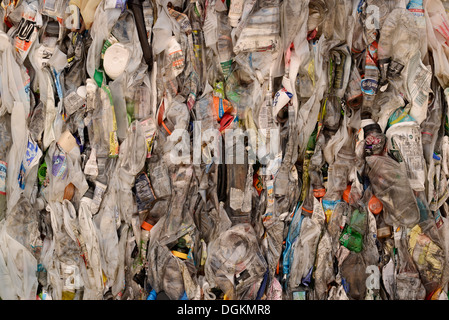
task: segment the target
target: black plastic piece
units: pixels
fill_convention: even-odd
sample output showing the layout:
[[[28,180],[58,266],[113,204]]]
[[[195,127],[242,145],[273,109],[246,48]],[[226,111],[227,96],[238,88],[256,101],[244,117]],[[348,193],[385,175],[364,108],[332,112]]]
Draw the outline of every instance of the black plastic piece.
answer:
[[[142,49],[143,55],[145,61],[148,66],[148,70],[151,71],[153,66],[152,47],[149,40],[147,36],[144,18],[143,13],[143,8],[142,4],[143,0],[128,0],[128,7],[132,12],[134,16],[137,30]]]

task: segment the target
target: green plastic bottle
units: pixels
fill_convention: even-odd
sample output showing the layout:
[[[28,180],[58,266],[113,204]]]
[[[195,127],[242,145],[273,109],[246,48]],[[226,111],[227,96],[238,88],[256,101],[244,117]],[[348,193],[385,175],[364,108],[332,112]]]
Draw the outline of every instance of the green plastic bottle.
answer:
[[[362,251],[363,247],[363,236],[365,232],[366,226],[366,213],[357,209],[355,209],[352,214],[351,218],[350,223],[345,225],[339,239],[340,243],[348,249],[354,252],[358,253]]]

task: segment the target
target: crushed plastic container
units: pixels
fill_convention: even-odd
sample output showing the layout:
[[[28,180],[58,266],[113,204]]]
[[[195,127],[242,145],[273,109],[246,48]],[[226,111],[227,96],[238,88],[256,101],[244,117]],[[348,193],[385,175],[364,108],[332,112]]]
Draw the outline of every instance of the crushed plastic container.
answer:
[[[449,110],[449,0],[331,0],[197,0],[37,0],[1,1],[0,14],[0,300],[448,300],[449,271]]]

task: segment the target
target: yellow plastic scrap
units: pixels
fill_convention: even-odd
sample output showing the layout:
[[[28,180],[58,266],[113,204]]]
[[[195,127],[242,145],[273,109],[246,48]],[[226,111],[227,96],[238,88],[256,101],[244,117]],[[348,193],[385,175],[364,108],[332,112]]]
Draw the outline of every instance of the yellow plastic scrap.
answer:
[[[94,18],[95,12],[97,7],[101,1],[102,0],[71,0],[69,4],[77,6],[79,8],[85,24],[86,29],[90,29],[92,25]]]
[[[418,268],[424,271],[428,279],[437,281],[441,278],[443,266],[442,259],[444,255],[443,250],[434,242],[426,235],[423,233],[421,228],[418,224],[410,231],[409,244],[409,251],[413,258],[413,259],[417,264]]]

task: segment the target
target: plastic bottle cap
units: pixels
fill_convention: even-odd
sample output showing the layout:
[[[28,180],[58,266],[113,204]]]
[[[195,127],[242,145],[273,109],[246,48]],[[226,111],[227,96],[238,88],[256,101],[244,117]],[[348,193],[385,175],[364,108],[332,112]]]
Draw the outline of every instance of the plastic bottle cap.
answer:
[[[45,203],[43,199],[42,198],[38,198],[37,197],[36,202],[35,204],[38,210],[43,210],[45,207]]]
[[[104,70],[109,77],[114,80],[122,74],[125,70],[128,63],[130,57],[130,53],[124,45],[120,43],[115,43],[106,50],[104,57],[104,63],[103,61]]]
[[[351,189],[351,184],[350,186],[349,184],[343,193],[343,199],[345,202],[349,203],[349,196]]]
[[[326,192],[327,191],[323,188],[319,188],[321,189],[313,189],[314,197],[319,198],[325,197],[324,196]]]
[[[381,201],[376,197],[373,195],[369,201],[369,204],[368,204],[370,211],[374,214],[378,214],[382,211],[383,207],[383,205]]]
[[[227,128],[231,125],[233,120],[234,120],[234,116],[228,113],[225,113],[222,118],[220,122],[220,127],[219,131],[221,132]]]
[[[70,201],[73,198],[75,190],[75,186],[71,183],[65,187],[63,199],[65,200],[66,199]]]
[[[145,221],[144,221],[141,226],[141,228],[146,230],[149,231],[153,228],[153,225],[150,224]]]
[[[82,86],[78,87],[78,88],[76,92],[78,95],[84,99],[86,99],[87,95],[87,90],[86,86]]]

